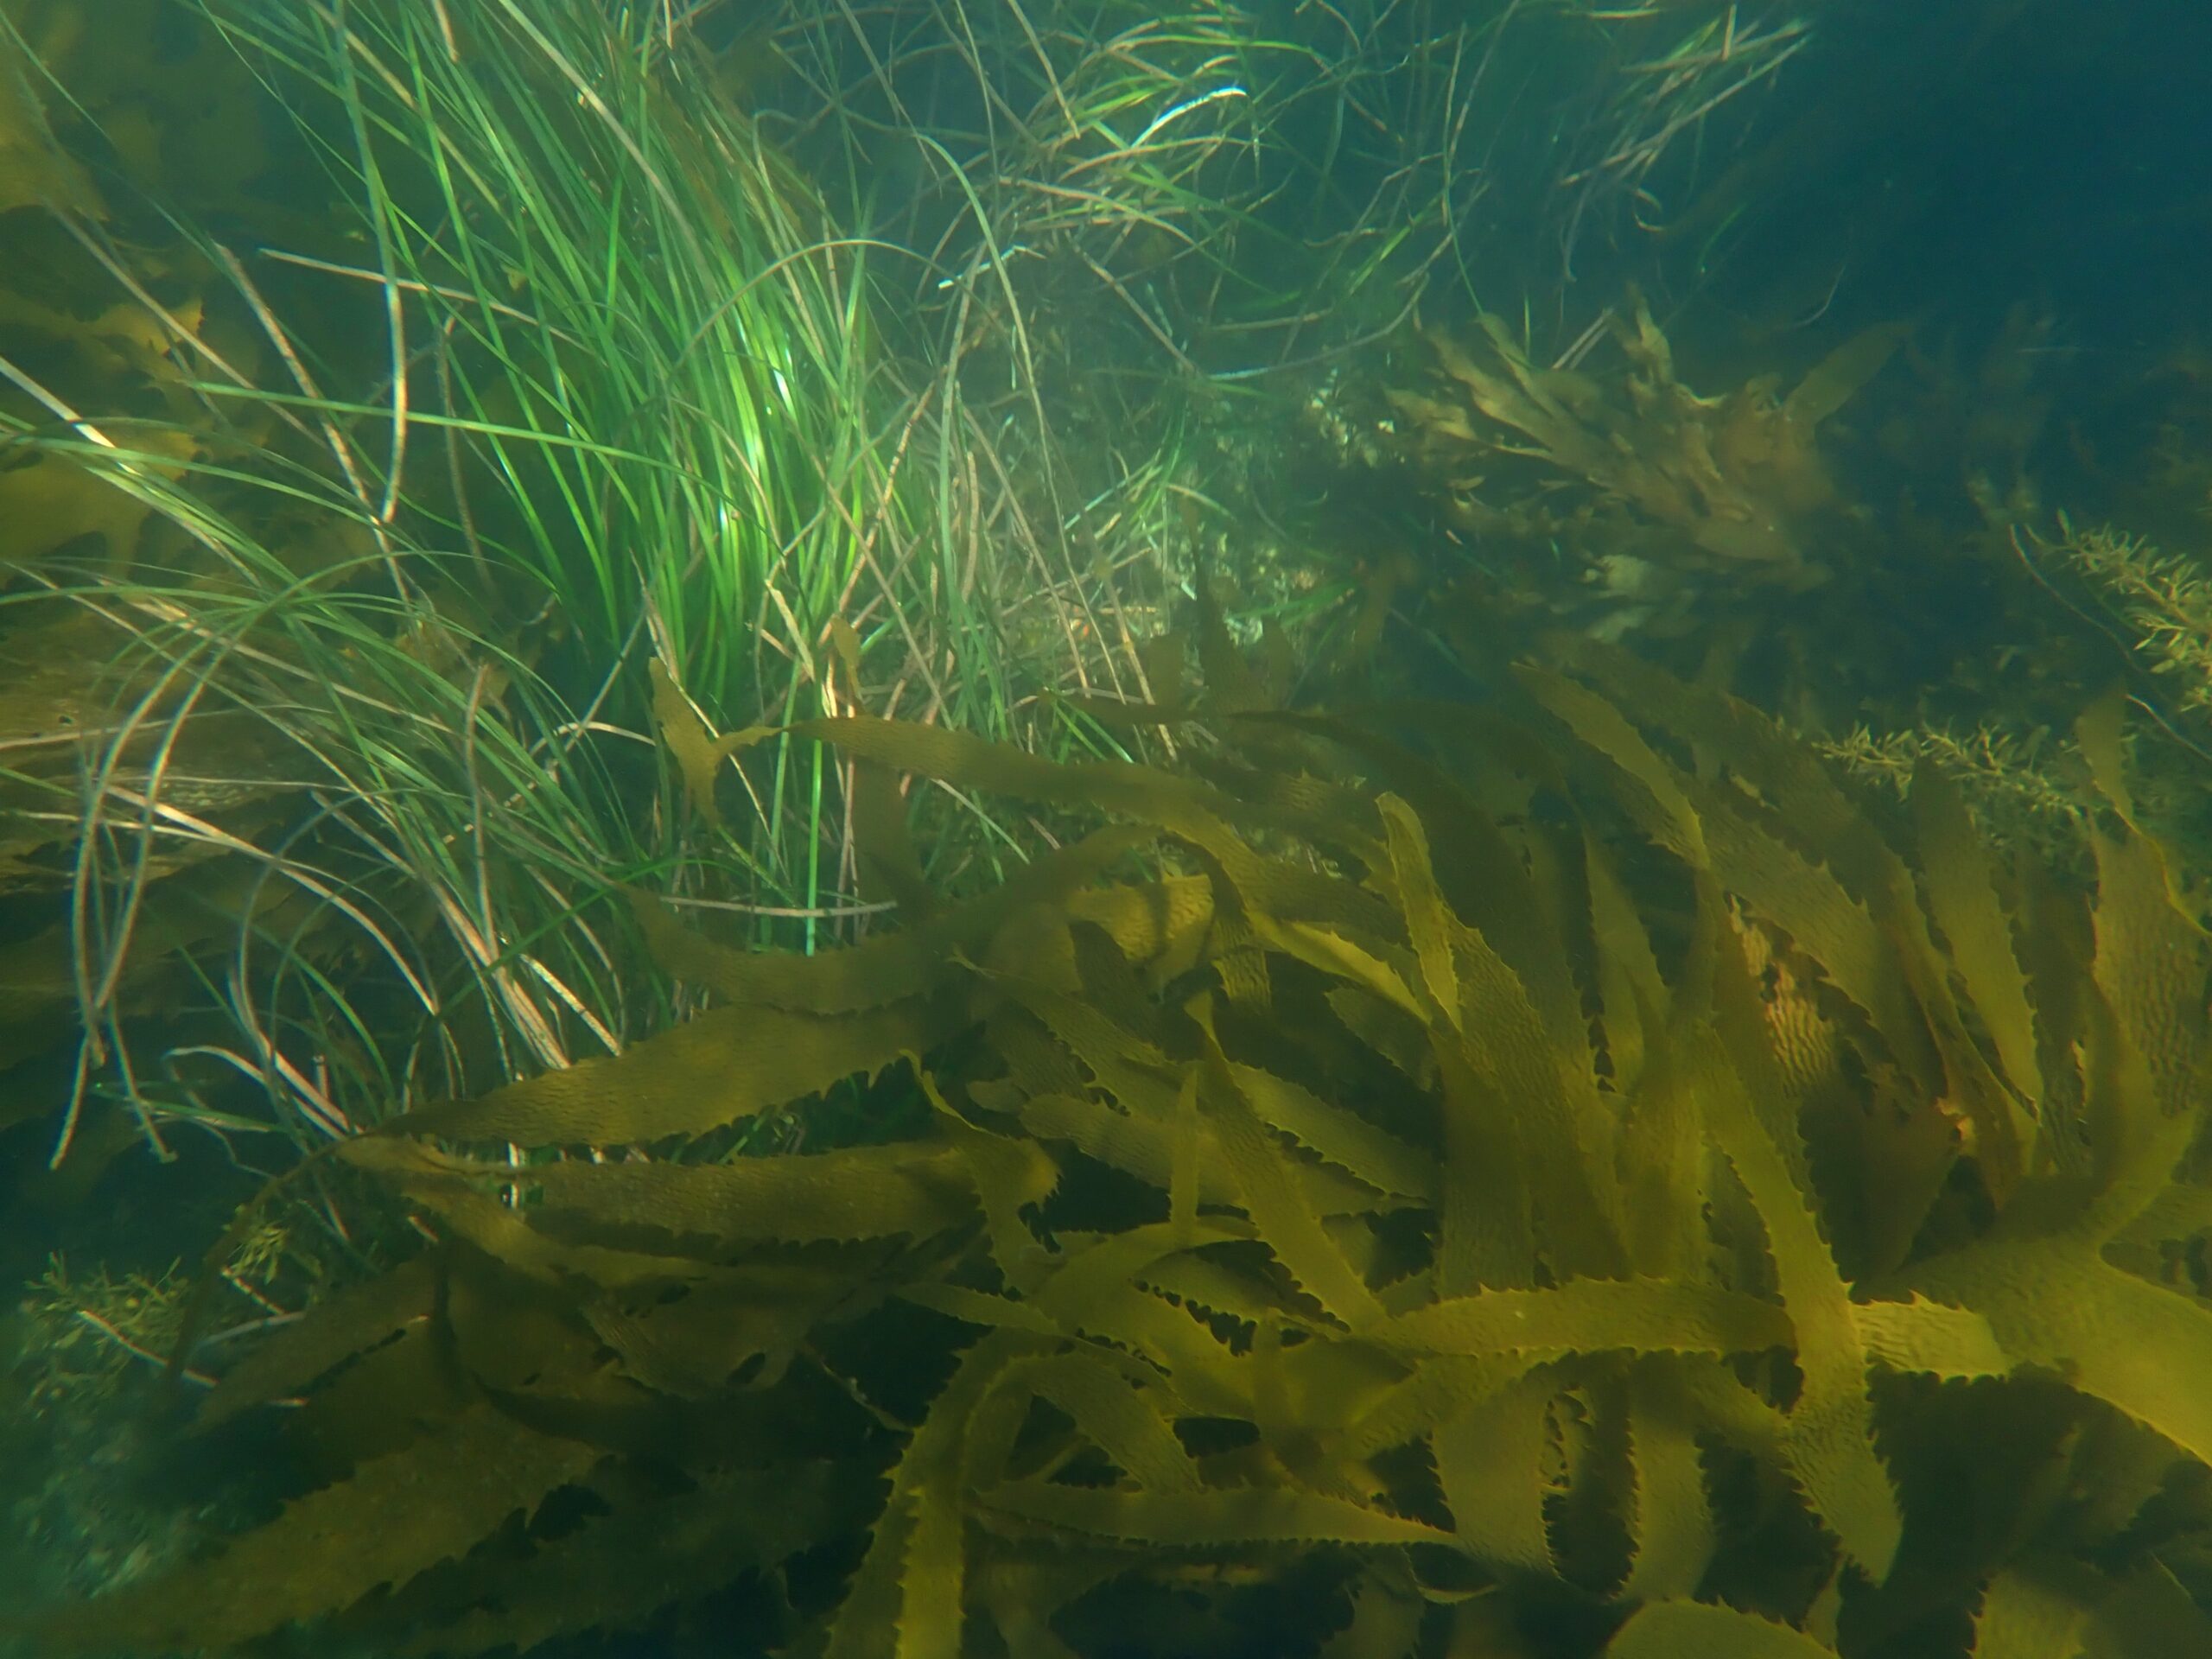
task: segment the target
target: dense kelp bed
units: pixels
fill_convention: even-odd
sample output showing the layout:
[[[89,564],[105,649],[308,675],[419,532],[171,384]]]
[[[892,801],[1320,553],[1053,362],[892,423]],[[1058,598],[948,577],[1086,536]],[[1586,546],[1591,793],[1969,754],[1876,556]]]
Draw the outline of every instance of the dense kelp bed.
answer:
[[[0,0],[0,1268],[27,1291],[0,1319],[0,1648],[25,1653],[877,1655],[2148,1656],[2209,1649],[2203,1089],[2212,594],[2201,573],[2212,406],[2190,284],[2211,219],[2168,181],[2203,118],[2158,91],[2205,27],[2196,9],[1905,0],[1340,0],[1326,6],[565,0]]]
[[[813,958],[728,951],[643,906],[668,969],[715,991],[713,1010],[626,1053],[399,1118],[331,1157],[421,1217],[429,1246],[335,1295],[225,1370],[184,1432],[219,1437],[288,1402],[276,1433],[302,1481],[265,1522],[194,1561],[42,1624],[41,1651],[247,1650],[298,1619],[384,1652],[476,1653],[705,1610],[724,1651],[931,1654],[2177,1654],[2212,1635],[2191,1594],[2202,1547],[2212,1320],[2199,1300],[2207,943],[2194,904],[2129,795],[2116,704],[2091,710],[2079,736],[2096,793],[2086,881],[1996,857],[1932,769],[1887,834],[1804,747],[1743,703],[1572,642],[1503,709],[1405,705],[1340,717],[1270,712],[1232,694],[1202,706],[1230,741],[1204,779],[1127,764],[1059,765],[940,729],[859,718],[804,730],[861,766],[1106,813],[1111,822],[965,903],[911,887],[895,931]],[[872,1145],[703,1162],[687,1148],[853,1074],[891,1069],[918,1091]],[[872,855],[901,863],[903,814],[887,812]],[[1147,846],[1185,873],[1117,875]]]

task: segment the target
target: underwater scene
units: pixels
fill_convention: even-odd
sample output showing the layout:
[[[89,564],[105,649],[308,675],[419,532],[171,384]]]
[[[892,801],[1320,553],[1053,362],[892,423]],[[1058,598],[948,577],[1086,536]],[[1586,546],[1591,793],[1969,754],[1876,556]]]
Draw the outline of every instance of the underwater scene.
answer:
[[[2212,1654],[2212,8],[2197,0],[0,0],[0,1659],[2183,1659]]]

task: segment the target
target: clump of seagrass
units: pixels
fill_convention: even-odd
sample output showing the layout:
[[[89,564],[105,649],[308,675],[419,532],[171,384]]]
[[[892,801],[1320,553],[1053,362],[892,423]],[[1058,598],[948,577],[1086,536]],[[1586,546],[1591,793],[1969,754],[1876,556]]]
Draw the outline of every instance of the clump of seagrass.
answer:
[[[2212,1211],[2202,1175],[2206,943],[2155,840],[2134,826],[2111,720],[2081,735],[2106,806],[2088,894],[1999,870],[1940,772],[1912,791],[1909,849],[1881,837],[1811,753],[1746,707],[1584,643],[1521,675],[1524,720],[1401,708],[1391,728],[1310,714],[1215,712],[1233,747],[1274,758],[1203,781],[1128,764],[1059,766],[939,728],[855,718],[796,728],[854,760],[1113,819],[976,900],[912,903],[904,928],[812,958],[730,952],[645,909],[670,970],[717,994],[714,1010],[631,1051],[404,1118],[340,1155],[404,1198],[435,1243],[414,1261],[338,1295],[237,1365],[201,1406],[207,1427],[297,1396],[285,1430],[329,1478],[188,1573],[54,1620],[48,1648],[236,1649],[297,1620],[333,1619],[413,1653],[473,1653],[647,1622],[671,1605],[737,1596],[762,1647],[859,1656],[1124,1653],[1133,1628],[1159,1653],[1891,1656],[2203,1651],[2204,1465],[2212,1457],[2212,1319],[2190,1264]],[[686,1157],[696,1139],[861,1074],[905,1066],[912,1109],[886,1144],[715,1163]],[[1110,880],[1153,842],[1196,874]]]

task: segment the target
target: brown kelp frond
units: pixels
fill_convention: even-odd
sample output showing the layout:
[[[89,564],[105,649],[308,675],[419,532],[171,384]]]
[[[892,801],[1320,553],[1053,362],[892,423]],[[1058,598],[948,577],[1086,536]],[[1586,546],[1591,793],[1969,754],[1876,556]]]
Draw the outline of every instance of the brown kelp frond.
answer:
[[[1623,582],[1630,566],[1604,566],[1605,559],[1659,568],[1723,572],[1732,580],[1802,588],[1824,577],[1807,532],[1837,505],[1837,491],[1816,442],[1821,427],[1878,372],[1908,332],[1903,327],[1878,327],[1846,341],[1784,392],[1776,378],[1757,378],[1721,397],[1700,396],[1679,377],[1670,345],[1640,295],[1630,295],[1625,315],[1608,312],[1605,327],[1625,359],[1625,372],[1606,379],[1567,364],[1541,366],[1496,315],[1486,315],[1469,339],[1425,329],[1438,377],[1429,391],[1393,391],[1389,399],[1409,429],[1412,454],[1459,524],[1543,543],[1572,524],[1580,550]]]
[[[1911,846],[1893,845],[1802,744],[1747,707],[1586,642],[1521,675],[1529,728],[1508,742],[1446,709],[1397,709],[1391,723],[1259,711],[1218,717],[1255,754],[1335,751],[1328,791],[1225,768],[1209,784],[1133,765],[1065,766],[937,728],[872,719],[812,721],[799,734],[879,766],[1060,806],[1089,800],[1119,826],[1029,869],[1009,893],[918,904],[906,930],[812,959],[733,954],[647,911],[667,966],[718,991],[712,1012],[626,1052],[398,1120],[341,1156],[404,1200],[433,1243],[416,1260],[321,1306],[230,1371],[206,1407],[207,1426],[291,1397],[283,1433],[324,1482],[200,1566],[48,1623],[50,1649],[221,1648],[321,1616],[443,1654],[632,1624],[715,1592],[746,1597],[764,1633],[834,1656],[1110,1651],[1130,1619],[1159,1618],[1162,1651],[1193,1650],[1264,1604],[1342,1632],[1331,1652],[1410,1652],[1418,1629],[1467,1641],[1567,1598],[1591,1615],[1559,1654],[1866,1655],[1936,1597],[2003,1631],[2127,1623],[2113,1652],[2186,1651],[2203,1621],[2151,1551],[2196,1524],[2156,1493],[2212,1459],[2212,1421],[2190,1380],[2212,1370],[2212,1319],[2174,1251],[2212,1221],[2201,1173],[2206,943],[2157,842],[2133,823],[2112,720],[2086,721],[2081,741],[2105,788],[2093,892],[2024,894],[1937,781],[1915,789]],[[804,1103],[857,1075],[887,1110],[870,1145],[722,1161],[705,1151],[734,1120]],[[1968,1416],[2041,1421],[2053,1456],[2084,1437],[2132,1435],[2133,1458],[2075,1460],[2064,1498],[2028,1499]],[[2009,1519],[1901,1568],[1913,1539],[1956,1510],[1964,1479]],[[1143,842],[1195,874],[1103,881]],[[390,1525],[403,1500],[436,1522]]]

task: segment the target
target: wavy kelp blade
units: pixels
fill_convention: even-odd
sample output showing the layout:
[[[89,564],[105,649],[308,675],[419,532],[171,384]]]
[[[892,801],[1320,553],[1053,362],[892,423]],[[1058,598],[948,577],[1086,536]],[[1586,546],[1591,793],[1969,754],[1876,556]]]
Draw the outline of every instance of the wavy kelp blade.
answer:
[[[893,773],[877,764],[855,763],[851,778],[852,834],[862,899],[887,898],[897,904],[902,918],[911,924],[926,921],[938,904],[908,830],[906,801]]]
[[[794,735],[827,742],[844,753],[960,785],[1042,801],[1105,810],[1154,823],[1171,823],[1190,812],[1217,818],[1240,810],[1233,798],[1186,777],[1129,762],[1061,763],[1031,754],[1021,749],[942,727],[860,715],[798,722],[787,729]]]
[[[176,1576],[139,1584],[54,1621],[41,1632],[48,1651],[86,1651],[121,1646],[137,1649],[227,1649],[302,1620],[349,1606],[378,1589],[404,1585],[433,1566],[461,1556],[514,1516],[528,1516],[553,1490],[584,1476],[603,1454],[591,1445],[544,1435],[487,1408],[478,1408],[403,1448],[364,1464],[346,1479],[294,1501],[272,1522]]]
[[[729,758],[775,734],[774,728],[755,727],[719,737],[696,711],[663,661],[656,656],[648,665],[653,690],[652,708],[663,741],[676,762],[686,797],[693,810],[709,825],[719,829],[722,822],[716,800],[715,785],[720,768]]]

